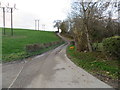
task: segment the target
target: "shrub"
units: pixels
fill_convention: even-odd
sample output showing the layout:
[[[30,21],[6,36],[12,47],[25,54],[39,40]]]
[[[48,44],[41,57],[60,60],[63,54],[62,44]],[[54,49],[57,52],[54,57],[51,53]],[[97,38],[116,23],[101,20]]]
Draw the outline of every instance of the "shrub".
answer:
[[[51,42],[53,46],[54,44],[55,46],[55,42]]]
[[[60,44],[60,41],[57,41],[56,44]]]
[[[41,44],[28,44],[30,45],[26,45],[26,51],[29,52],[33,52],[39,50],[43,48],[43,45]]]
[[[114,56],[118,58],[120,58],[120,36],[115,36],[113,37],[107,38],[103,40],[103,47],[104,51],[108,54],[106,55]]]
[[[38,51],[42,49],[51,47],[52,46],[60,44],[62,41],[54,41],[56,42],[52,42],[41,44],[32,44],[26,45],[25,49],[26,49],[27,52],[33,52]]]
[[[44,43],[44,47],[47,48],[49,47],[49,44],[48,43]]]
[[[93,43],[92,46],[94,51],[103,51],[103,44],[101,43]]]

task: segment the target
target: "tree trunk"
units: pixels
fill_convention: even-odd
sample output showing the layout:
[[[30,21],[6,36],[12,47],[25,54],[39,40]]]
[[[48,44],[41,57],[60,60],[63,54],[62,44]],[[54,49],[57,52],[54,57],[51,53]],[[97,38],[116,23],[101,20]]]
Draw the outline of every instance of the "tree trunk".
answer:
[[[59,26],[58,28],[58,33],[59,31]]]
[[[85,37],[84,34],[80,34],[82,35],[75,35],[74,37],[76,50],[77,51],[79,52],[87,50],[86,43],[86,39],[83,37]]]
[[[90,35],[89,37],[87,26],[85,26],[86,34],[88,47],[89,51],[92,52],[93,51],[92,48],[90,40]]]
[[[75,43],[76,51],[80,51],[80,48],[78,43],[78,39],[76,37],[75,39]]]

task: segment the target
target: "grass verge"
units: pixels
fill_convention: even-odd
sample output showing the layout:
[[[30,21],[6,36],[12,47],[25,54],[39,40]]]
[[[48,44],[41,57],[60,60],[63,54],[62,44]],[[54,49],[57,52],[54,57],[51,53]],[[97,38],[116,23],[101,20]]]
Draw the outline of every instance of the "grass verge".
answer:
[[[105,55],[103,53],[99,52],[76,52],[74,47],[74,49],[70,49],[70,47],[73,45],[69,45],[71,46],[68,46],[67,50],[67,54],[68,56],[75,64],[84,69],[101,80],[110,85],[116,88],[118,88],[118,86],[119,78],[118,78],[120,70],[119,71],[118,64],[118,60],[107,60]]]

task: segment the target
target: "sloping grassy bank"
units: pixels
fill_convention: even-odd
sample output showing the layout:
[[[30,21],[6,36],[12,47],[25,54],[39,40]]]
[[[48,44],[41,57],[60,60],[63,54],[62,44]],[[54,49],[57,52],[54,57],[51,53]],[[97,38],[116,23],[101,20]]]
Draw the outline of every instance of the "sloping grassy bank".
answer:
[[[10,34],[10,30],[8,27],[6,30],[6,35],[3,35],[2,38],[2,58],[3,62],[6,62],[16,60],[24,59],[24,58],[38,54],[40,54],[51,49],[56,47],[57,46],[58,46],[64,42],[58,43],[57,44],[47,47],[49,48],[44,48],[40,50],[33,52],[27,52],[26,49],[26,45],[33,44],[40,44],[47,43],[45,44],[52,42],[58,42],[62,40],[53,32],[43,31],[28,30],[26,29],[14,29],[14,34],[12,37]]]
[[[106,58],[106,57],[103,53],[99,52],[77,52],[76,53],[75,48],[69,48],[72,47],[76,47],[71,45],[69,46],[68,46],[67,50],[67,54],[68,56],[75,64],[84,69],[98,78],[106,83],[107,83],[112,86],[116,88],[118,88],[119,74],[118,60],[114,59],[115,60],[110,60]]]

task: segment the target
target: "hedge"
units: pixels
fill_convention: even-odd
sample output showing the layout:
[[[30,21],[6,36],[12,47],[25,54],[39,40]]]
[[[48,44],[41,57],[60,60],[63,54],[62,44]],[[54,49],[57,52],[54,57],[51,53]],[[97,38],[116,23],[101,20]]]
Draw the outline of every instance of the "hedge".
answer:
[[[120,36],[116,36],[108,38],[107,38],[102,41],[103,45],[103,49],[105,53],[106,52],[107,55],[113,56],[119,58],[120,58]]]

